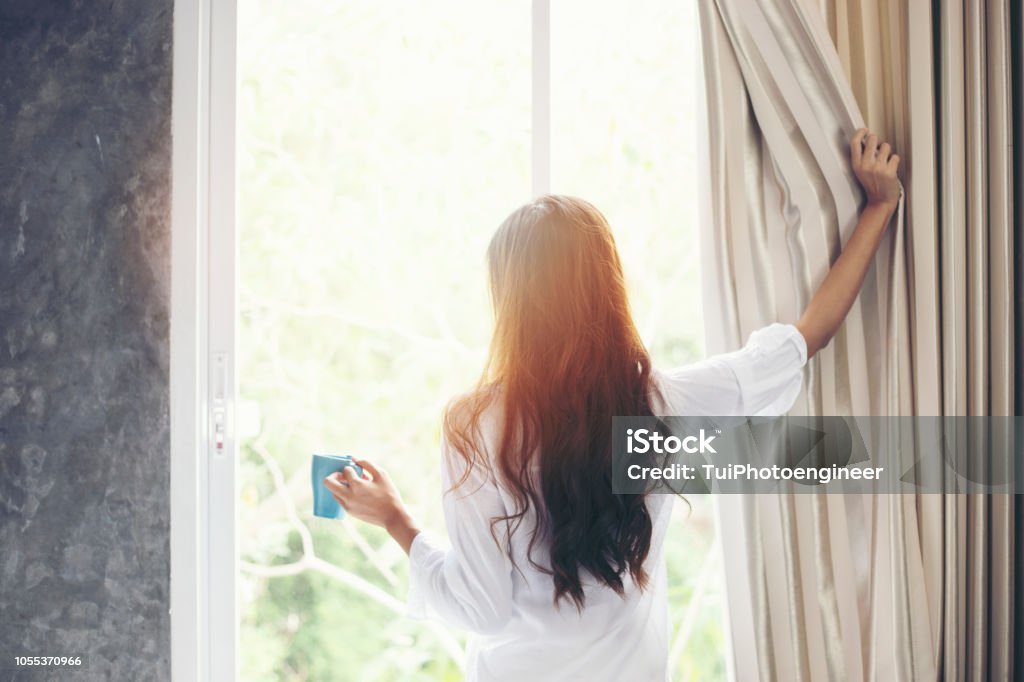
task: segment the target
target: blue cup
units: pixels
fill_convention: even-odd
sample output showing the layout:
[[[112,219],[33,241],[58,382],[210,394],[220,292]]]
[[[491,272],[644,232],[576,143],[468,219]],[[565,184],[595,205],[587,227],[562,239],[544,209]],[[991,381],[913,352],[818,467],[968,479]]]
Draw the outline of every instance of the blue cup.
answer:
[[[313,454],[311,470],[312,474],[313,512],[315,516],[331,519],[342,519],[346,513],[323,482],[328,476],[342,471],[347,467],[352,467],[360,478],[363,473],[362,468],[354,463],[350,455]]]

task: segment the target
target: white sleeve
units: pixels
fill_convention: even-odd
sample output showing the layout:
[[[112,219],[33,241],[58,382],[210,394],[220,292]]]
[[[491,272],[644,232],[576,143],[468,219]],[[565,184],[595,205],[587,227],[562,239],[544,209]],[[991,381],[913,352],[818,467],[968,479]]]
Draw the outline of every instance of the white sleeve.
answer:
[[[443,505],[451,548],[444,550],[422,532],[414,540],[410,549],[410,567],[409,614],[415,618],[435,617],[449,624],[482,634],[498,632],[508,621],[512,613],[512,564],[503,545],[499,546],[490,532],[492,519],[507,514],[492,473],[476,466],[466,481],[454,490],[449,489],[465,473],[465,459],[443,442],[442,457]],[[503,523],[494,526],[500,542],[504,542]]]
[[[790,409],[800,393],[807,356],[806,343],[801,333],[792,325],[773,324],[753,333],[744,347],[738,351],[714,356],[703,361],[662,374],[658,383],[662,395],[665,416],[734,416],[781,415]]]

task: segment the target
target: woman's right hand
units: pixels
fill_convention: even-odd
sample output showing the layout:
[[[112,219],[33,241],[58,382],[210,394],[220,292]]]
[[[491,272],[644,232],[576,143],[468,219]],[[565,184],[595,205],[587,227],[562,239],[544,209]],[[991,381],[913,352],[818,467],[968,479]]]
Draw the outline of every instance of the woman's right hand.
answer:
[[[324,479],[324,484],[343,508],[354,517],[385,529],[408,554],[413,540],[420,531],[417,524],[402,502],[400,493],[388,474],[368,460],[354,457],[352,461],[363,469],[364,473],[361,478],[353,467],[348,466],[340,473],[333,474]]]
[[[901,190],[897,174],[900,157],[892,152],[890,144],[880,140],[877,135],[862,127],[855,133],[850,142],[851,163],[855,174],[866,193],[869,203],[894,208],[898,202]]]

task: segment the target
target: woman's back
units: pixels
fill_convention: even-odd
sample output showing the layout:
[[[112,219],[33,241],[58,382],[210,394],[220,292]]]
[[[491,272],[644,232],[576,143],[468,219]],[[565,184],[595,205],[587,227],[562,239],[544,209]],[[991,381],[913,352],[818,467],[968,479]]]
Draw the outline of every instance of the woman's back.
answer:
[[[509,515],[518,506],[515,498],[486,467],[474,467],[465,483],[450,489],[465,473],[465,460],[445,443],[442,456],[444,503],[451,550],[442,551],[422,532],[411,548],[410,614],[420,618],[433,617],[477,634],[470,644],[466,675],[468,681],[615,680],[665,680],[668,634],[665,569],[661,551],[674,497],[655,495],[646,500],[652,521],[651,549],[644,562],[649,578],[643,590],[626,574],[621,595],[583,570],[580,577],[586,597],[582,609],[564,600],[555,602],[548,543],[529,541],[540,528],[537,509],[530,506],[511,535],[502,523],[492,525],[493,519]],[[492,452],[500,438],[503,406],[497,401],[483,413],[479,433],[484,452]],[[539,475],[534,464],[532,475]]]
[[[436,618],[479,634],[472,642],[466,673],[466,680],[639,680],[666,680],[668,636],[666,574],[662,550],[674,499],[671,495],[648,495],[644,501],[651,520],[650,548],[643,562],[648,580],[643,590],[625,573],[621,593],[584,571],[580,575],[585,597],[582,607],[555,598],[548,542],[529,543],[543,523],[544,510],[530,505],[515,531],[493,520],[507,517],[519,504],[493,467],[493,454],[503,432],[505,405],[496,399],[481,413],[476,434],[487,462],[467,469],[466,459],[446,442],[442,454],[445,516],[452,548],[444,552],[422,533],[412,544],[410,607],[413,616]],[[786,411],[799,392],[806,351],[802,336],[790,325],[774,325],[754,334],[743,350],[669,372],[652,374],[652,405],[657,414],[703,415],[760,414]],[[466,481],[450,489],[466,475]],[[603,472],[580,473],[600,476]]]

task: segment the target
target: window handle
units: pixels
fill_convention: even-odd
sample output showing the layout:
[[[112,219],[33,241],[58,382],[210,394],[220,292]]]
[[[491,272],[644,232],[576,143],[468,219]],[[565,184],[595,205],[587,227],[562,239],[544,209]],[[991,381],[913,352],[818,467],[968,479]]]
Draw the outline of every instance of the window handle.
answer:
[[[213,397],[211,411],[212,432],[215,455],[224,455],[226,451],[226,444],[228,437],[228,401],[229,397],[228,384],[228,353],[216,353],[214,357],[214,364],[212,373],[213,387]]]

